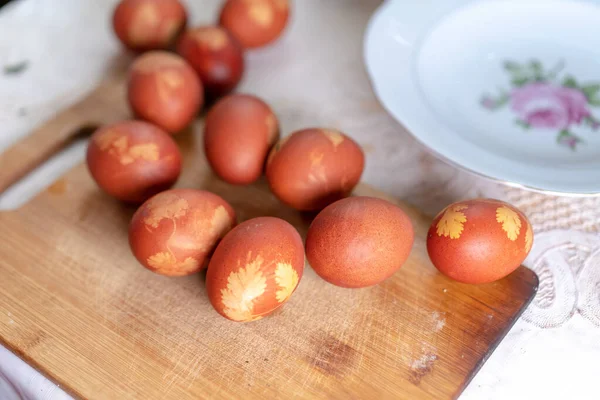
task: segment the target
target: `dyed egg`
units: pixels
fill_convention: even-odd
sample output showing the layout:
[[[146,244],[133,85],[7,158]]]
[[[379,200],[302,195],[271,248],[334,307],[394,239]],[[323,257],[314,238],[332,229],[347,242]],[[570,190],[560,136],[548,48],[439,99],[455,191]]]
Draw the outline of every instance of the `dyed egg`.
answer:
[[[261,100],[253,96],[236,94],[224,98],[217,102],[209,111],[206,118],[204,136],[206,157],[213,170],[224,180],[233,184],[248,184],[254,182],[261,176],[268,152],[279,136],[279,129],[277,119],[268,105]]]
[[[294,227],[281,219],[270,217],[260,217],[243,222],[226,235],[217,247],[209,263],[206,281],[207,294],[216,311],[229,320],[243,322],[257,320],[269,314],[284,304],[295,290],[302,276],[304,267],[304,250],[301,237]]]
[[[220,19],[220,25],[229,30],[239,41],[245,48],[254,48],[264,46],[276,40],[282,33],[287,24],[289,16],[289,5],[288,0],[227,0],[221,10]]]
[[[92,135],[87,150],[87,166],[96,183],[107,193],[122,201],[134,203],[141,203],[153,195],[169,188],[175,183],[179,176],[182,164],[181,156],[178,146],[166,132],[152,124],[141,121],[125,121],[101,128]]]
[[[177,47],[177,52],[189,62],[200,78],[204,86],[206,96],[210,101],[229,93],[236,87],[242,78],[244,70],[244,60],[242,47],[224,28],[213,26],[207,26],[188,30],[179,41]]]
[[[173,189],[158,194],[147,201],[137,210],[132,219],[129,230],[129,242],[133,254],[143,266],[159,274],[170,276],[185,276],[199,271],[206,266],[207,260],[219,241],[235,224],[236,219],[234,211],[230,205],[220,197],[210,192],[187,189]]]
[[[430,259],[436,268],[445,275],[459,282],[477,284],[495,281],[506,276],[518,268],[528,255],[533,243],[533,230],[526,216],[513,206],[502,201],[489,199],[477,199],[455,203],[447,207],[434,219],[427,236],[427,247]]]
[[[202,85],[193,69],[179,56],[163,51],[152,51],[142,55],[132,64],[129,72],[128,89],[128,98],[130,106],[137,117],[153,123],[171,133],[177,133],[190,124],[202,106],[203,100],[203,94]]]
[[[328,282],[338,286],[350,288],[360,288],[375,285],[390,277],[402,266],[409,256],[414,240],[414,231],[409,217],[397,206],[385,200],[369,197],[350,197],[333,203],[320,212],[309,227],[306,240],[306,253],[309,263],[317,274]]]
[[[364,155],[362,149],[349,137],[337,131],[328,129],[305,129],[294,133],[290,136],[283,139],[274,147],[268,158],[266,169],[266,176],[272,192],[284,203],[299,210],[319,210],[336,201],[349,195],[360,179],[364,168]]]
[[[186,11],[182,4],[177,0],[122,0],[115,9],[113,16],[113,28],[120,41],[128,48],[135,51],[143,51],[161,49],[166,49],[174,42],[178,35],[185,27],[187,18]]]

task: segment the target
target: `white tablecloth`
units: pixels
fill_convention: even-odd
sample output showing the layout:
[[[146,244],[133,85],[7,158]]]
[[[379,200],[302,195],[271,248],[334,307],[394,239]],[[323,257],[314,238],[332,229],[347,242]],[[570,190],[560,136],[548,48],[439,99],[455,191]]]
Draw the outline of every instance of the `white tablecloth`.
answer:
[[[451,201],[480,196],[503,198],[522,208],[530,217],[536,233],[535,245],[526,263],[540,275],[540,290],[535,300],[463,394],[461,399],[599,399],[600,395],[596,383],[600,350],[600,198],[575,199],[552,197],[500,186],[457,170],[428,155],[405,130],[384,112],[373,95],[362,63],[362,36],[368,19],[380,0],[296,0],[293,23],[285,38],[274,46],[248,54],[248,70],[240,91],[255,93],[271,103],[282,120],[285,133],[309,125],[333,126],[347,132],[363,145],[368,155],[364,180],[433,214]],[[5,148],[95,87],[123,53],[110,30],[110,15],[116,0],[21,0],[0,10],[0,149]],[[67,395],[7,350],[0,347],[0,399],[65,399]],[[15,208],[83,158],[85,143],[77,143],[0,197],[0,208]],[[187,0],[193,25],[214,21],[220,1],[215,0]],[[20,74],[2,75],[2,66],[17,64],[27,60],[27,66]],[[12,315],[0,315],[9,324]]]

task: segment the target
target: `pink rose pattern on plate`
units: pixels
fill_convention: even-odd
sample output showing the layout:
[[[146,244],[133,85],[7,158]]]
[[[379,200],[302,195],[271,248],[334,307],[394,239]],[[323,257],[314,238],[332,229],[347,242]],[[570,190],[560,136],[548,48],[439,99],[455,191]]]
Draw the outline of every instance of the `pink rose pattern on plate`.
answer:
[[[480,101],[481,106],[492,111],[497,110],[508,105],[517,116],[515,123],[524,129],[534,129],[549,130],[557,132],[557,144],[574,150],[585,141],[571,131],[573,127],[585,125],[595,131],[600,130],[600,121],[593,116],[590,107],[600,107],[600,83],[579,84],[573,76],[566,76],[561,81],[557,77],[564,67],[563,61],[549,71],[545,71],[541,63],[535,59],[526,64],[520,64],[510,61],[504,62],[504,68],[511,78],[512,89],[509,91],[501,90],[498,96],[484,95]]]

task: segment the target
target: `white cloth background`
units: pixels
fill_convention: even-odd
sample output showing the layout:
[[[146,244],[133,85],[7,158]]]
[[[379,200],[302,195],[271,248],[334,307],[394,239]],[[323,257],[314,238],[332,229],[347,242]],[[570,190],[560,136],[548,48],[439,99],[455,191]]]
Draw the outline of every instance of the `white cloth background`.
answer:
[[[457,170],[428,155],[401,126],[389,117],[378,104],[371,90],[362,60],[362,35],[370,15],[379,4],[380,0],[295,0],[292,25],[283,40],[271,47],[248,54],[247,74],[239,90],[257,94],[273,105],[282,122],[284,134],[301,127],[322,125],[338,128],[353,136],[367,151],[367,164],[364,180],[433,214],[451,201],[480,196],[503,198],[522,208],[532,220],[536,234],[534,247],[526,264],[537,272],[541,279],[540,290],[535,300],[463,394],[461,399],[598,399],[597,371],[600,350],[600,198],[575,199],[552,197],[497,185]],[[0,150],[5,148],[95,87],[118,58],[124,56],[110,29],[110,14],[117,0],[20,0],[0,10]],[[0,399],[69,399],[62,391],[8,351],[0,347]],[[85,143],[78,143],[0,197],[0,208],[17,207],[83,158]],[[190,11],[192,25],[214,22],[220,0],[184,0]],[[19,75],[3,75],[1,67],[28,60],[28,67]],[[10,323],[12,315],[0,315]]]

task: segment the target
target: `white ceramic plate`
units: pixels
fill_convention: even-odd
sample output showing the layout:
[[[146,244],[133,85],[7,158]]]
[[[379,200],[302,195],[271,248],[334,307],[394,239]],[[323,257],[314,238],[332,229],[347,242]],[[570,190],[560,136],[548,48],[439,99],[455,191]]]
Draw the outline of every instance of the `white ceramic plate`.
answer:
[[[377,95],[385,108],[422,143],[443,159],[476,173],[515,185],[548,192],[580,195],[600,193],[600,0],[388,0],[374,15],[367,30],[364,49],[366,64]]]

